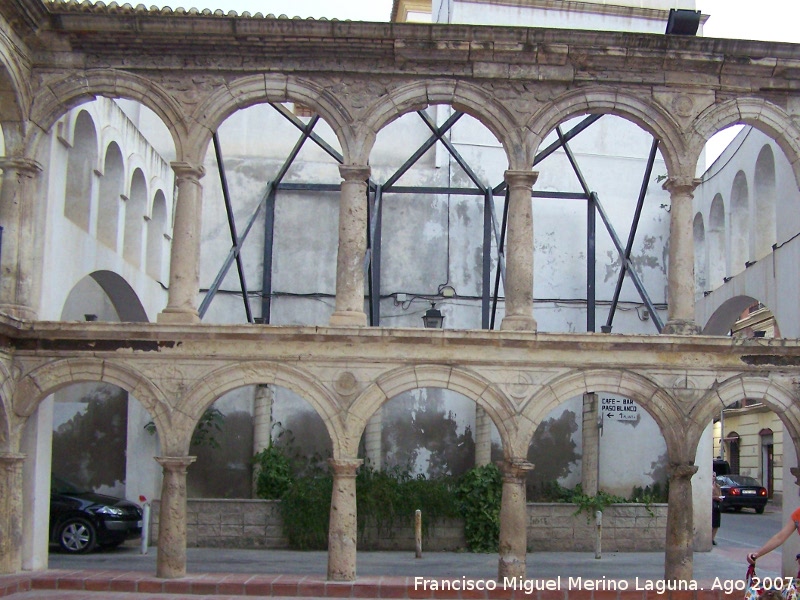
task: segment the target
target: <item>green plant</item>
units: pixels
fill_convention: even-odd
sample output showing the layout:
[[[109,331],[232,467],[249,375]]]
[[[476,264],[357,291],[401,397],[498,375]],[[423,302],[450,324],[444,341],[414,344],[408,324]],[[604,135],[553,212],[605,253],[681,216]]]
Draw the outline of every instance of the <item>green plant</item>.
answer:
[[[646,486],[643,488],[639,486],[634,486],[629,501],[635,503],[640,503],[644,504],[646,509],[651,516],[655,515],[652,509],[652,504],[657,503],[666,503],[668,500],[669,483],[667,482],[662,490],[661,484],[657,482],[650,486]]]
[[[498,548],[500,523],[499,517],[502,492],[502,479],[500,471],[494,464],[473,468],[462,476],[457,489],[458,502],[459,510],[464,520],[466,543],[471,552],[496,552]]]
[[[283,496],[293,483],[293,478],[290,460],[280,447],[271,444],[253,456],[253,460],[256,471],[255,481],[256,489],[256,496],[263,499],[279,499]]]
[[[304,550],[323,550],[327,548],[331,497],[332,493],[332,477],[328,476],[297,478],[282,496],[280,505],[283,525],[283,531],[288,541],[290,548]]]
[[[421,475],[413,477],[409,469],[394,468],[387,471],[381,471],[365,466],[360,469],[356,477],[358,526],[362,540],[369,525],[376,527],[379,535],[390,535],[397,524],[404,521],[408,523],[413,522],[414,512],[418,509],[422,511],[423,536],[427,536],[436,523],[444,518],[458,516],[451,477],[444,476],[428,479]]]

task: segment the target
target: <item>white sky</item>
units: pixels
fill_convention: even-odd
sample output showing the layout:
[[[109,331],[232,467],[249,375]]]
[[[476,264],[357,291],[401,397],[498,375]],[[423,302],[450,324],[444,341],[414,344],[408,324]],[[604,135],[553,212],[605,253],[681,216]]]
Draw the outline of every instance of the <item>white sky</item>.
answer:
[[[711,15],[705,29],[705,36],[717,37],[783,41],[800,43],[800,35],[797,31],[797,25],[800,20],[800,3],[796,0],[696,0],[696,7],[704,13]],[[372,21],[388,21],[393,0],[176,0],[172,0],[171,5],[178,6],[234,10],[256,13],[319,18],[333,18]],[[676,0],[675,5],[686,6],[686,1]],[[647,0],[641,0],[642,7],[648,5]]]

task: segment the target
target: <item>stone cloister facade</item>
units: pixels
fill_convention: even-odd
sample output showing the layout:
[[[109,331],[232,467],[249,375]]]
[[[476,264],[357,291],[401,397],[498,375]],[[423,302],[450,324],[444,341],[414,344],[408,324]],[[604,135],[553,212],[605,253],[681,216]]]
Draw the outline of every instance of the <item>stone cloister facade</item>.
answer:
[[[796,448],[800,433],[800,344],[795,340],[741,340],[700,335],[695,313],[692,196],[697,162],[708,138],[733,122],[751,124],[776,140],[800,176],[800,46],[638,34],[456,25],[448,26],[311,21],[97,5],[17,0],[0,5],[0,115],[5,147],[0,213],[3,235],[0,288],[2,342],[0,373],[0,573],[21,571],[23,547],[37,543],[25,518],[23,433],[27,422],[47,395],[76,382],[102,382],[117,385],[136,397],[152,416],[158,430],[163,472],[157,575],[171,579],[186,573],[186,474],[194,458],[188,454],[191,435],[204,410],[225,393],[245,385],[278,384],[305,398],[322,417],[332,440],[334,484],[330,520],[328,578],[347,581],[356,577],[355,469],[359,466],[358,446],[368,420],[383,403],[399,393],[421,387],[445,388],[474,400],[497,425],[504,452],[499,576],[525,575],[525,473],[534,467],[525,457],[537,425],[556,405],[585,392],[606,391],[631,397],[655,418],[667,444],[670,483],[665,565],[667,580],[692,577],[692,480],[700,438],[721,406],[743,397],[762,400],[780,415]],[[371,147],[379,130],[403,114],[435,104],[448,104],[483,122],[504,146],[508,159],[509,217],[506,249],[505,314],[499,331],[369,328],[364,310],[367,208],[364,202]],[[335,130],[343,153],[335,311],[327,327],[201,324],[197,309],[204,157],[213,133],[230,114],[257,103],[293,101],[315,110]],[[530,196],[538,175],[530,168],[541,141],[559,122],[588,113],[611,113],[634,122],[658,138],[668,172],[665,186],[671,197],[668,287],[669,318],[662,335],[560,334],[538,331],[533,307],[533,223]],[[98,96],[132,99],[154,110],[170,131],[175,147],[176,198],[173,218],[168,300],[155,323],[57,323],[36,320],[44,300],[39,293],[49,268],[41,262],[43,200],[39,192],[49,164],[42,140],[65,111]]]

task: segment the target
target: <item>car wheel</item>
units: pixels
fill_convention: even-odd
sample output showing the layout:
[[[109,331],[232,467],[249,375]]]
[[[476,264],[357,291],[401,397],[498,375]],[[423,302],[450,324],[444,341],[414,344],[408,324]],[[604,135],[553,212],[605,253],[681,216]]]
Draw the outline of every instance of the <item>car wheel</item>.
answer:
[[[67,519],[60,527],[58,537],[58,541],[61,548],[68,553],[85,553],[93,550],[97,542],[97,538],[94,526],[88,520],[78,517]]]
[[[765,507],[761,506],[762,507],[757,507],[755,508],[755,512],[758,514],[762,514],[764,513]]]

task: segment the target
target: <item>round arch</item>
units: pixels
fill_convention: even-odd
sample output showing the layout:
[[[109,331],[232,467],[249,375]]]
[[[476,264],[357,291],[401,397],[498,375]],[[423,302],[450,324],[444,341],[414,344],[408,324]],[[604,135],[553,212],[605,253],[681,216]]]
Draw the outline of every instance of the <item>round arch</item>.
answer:
[[[747,308],[759,301],[755,298],[744,295],[740,295],[729,299],[722,303],[713,313],[703,328],[702,333],[705,335],[728,335],[733,325]]]
[[[543,140],[546,135],[562,122],[574,117],[587,114],[611,114],[632,122],[659,140],[659,149],[663,157],[668,171],[671,175],[681,173],[681,167],[688,167],[682,159],[684,155],[684,138],[677,123],[659,104],[618,90],[604,87],[588,87],[570,91],[556,98],[532,116],[526,126],[539,140]]]
[[[538,426],[551,411],[571,398],[586,393],[601,391],[621,394],[634,400],[642,406],[655,420],[665,440],[671,461],[678,462],[688,459],[682,453],[686,436],[685,418],[671,395],[651,380],[639,374],[625,370],[599,370],[573,371],[557,377],[544,385],[541,391],[534,395],[522,410],[522,414],[532,426],[527,441],[529,442]],[[695,441],[699,441],[700,430]]]
[[[0,105],[0,120],[3,124],[4,128],[3,134],[6,135],[5,128],[5,123],[23,123],[27,117],[26,108],[30,106],[31,100],[31,87],[27,69],[17,59],[19,49],[13,46],[10,39],[4,36],[0,40],[0,78],[0,88],[4,92],[3,101]],[[6,150],[9,149],[9,140],[6,140]]]
[[[344,433],[339,416],[337,402],[313,375],[292,367],[267,361],[255,361],[223,366],[209,373],[194,385],[182,400],[177,412],[182,416],[180,440],[174,440],[188,451],[190,439],[196,425],[205,410],[213,404],[218,398],[231,391],[242,387],[263,384],[277,385],[288,389],[305,399],[314,409],[323,421],[332,441],[335,458],[343,445]]]
[[[490,130],[503,146],[508,159],[510,168],[519,169],[531,168],[531,164],[526,164],[529,152],[521,146],[523,142],[515,132],[519,128],[513,114],[484,89],[472,84],[454,80],[413,81],[393,88],[369,108],[358,131],[364,141],[364,147],[359,149],[363,154],[357,158],[366,164],[378,132],[388,124],[407,113],[424,109],[431,105],[449,105],[473,117]]]
[[[740,374],[731,377],[720,383],[700,400],[692,412],[692,420],[700,424],[709,424],[721,408],[744,398],[761,401],[773,411],[783,423],[792,440],[800,440],[800,412],[795,395],[789,389],[767,377]],[[793,449],[800,460],[800,448],[795,444]]]
[[[497,428],[506,454],[515,448],[517,429],[510,421],[515,417],[516,412],[510,401],[496,390],[489,382],[477,374],[462,368],[440,365],[419,365],[421,366],[402,367],[383,374],[354,400],[348,412],[348,430],[356,445],[361,438],[368,421],[377,410],[387,402],[399,394],[421,388],[441,388],[456,392],[472,400],[484,409]]]
[[[0,363],[0,453],[5,452],[17,452],[19,449],[17,445],[19,441],[13,433],[13,422],[14,420],[12,404],[13,392],[14,386],[12,377],[5,364]]]
[[[695,165],[707,141],[716,133],[731,125],[740,123],[750,125],[772,138],[784,152],[789,163],[793,166],[796,182],[800,186],[800,131],[791,118],[783,109],[765,100],[758,98],[739,98],[711,106],[696,117],[693,126],[688,149]]]
[[[146,376],[131,366],[104,359],[82,358],[58,360],[46,363],[33,369],[20,380],[16,387],[13,404],[15,413],[22,417],[28,417],[33,414],[42,400],[61,389],[75,383],[106,383],[120,387],[137,399],[152,417],[162,440],[164,440],[172,410],[162,393]]]
[[[124,98],[136,101],[146,106],[156,113],[169,130],[176,150],[176,156],[182,157],[184,153],[185,131],[185,121],[179,104],[170,94],[157,83],[144,77],[123,71],[111,69],[96,69],[78,73],[73,73],[51,82],[46,82],[32,99],[31,120],[40,128],[29,141],[29,153],[34,156],[36,147],[57,120],[70,109],[101,96],[112,98]]]
[[[345,164],[351,163],[355,143],[350,124],[353,119],[345,106],[340,103],[328,87],[300,78],[291,76],[267,74],[243,77],[230,82],[226,86],[222,86],[194,110],[193,117],[199,125],[196,136],[203,136],[193,138],[192,148],[198,148],[198,157],[204,156],[211,139],[211,132],[216,131],[223,122],[236,111],[261,103],[295,101],[312,108],[331,126],[341,146]]]

